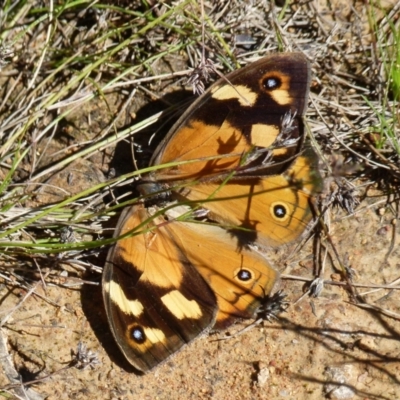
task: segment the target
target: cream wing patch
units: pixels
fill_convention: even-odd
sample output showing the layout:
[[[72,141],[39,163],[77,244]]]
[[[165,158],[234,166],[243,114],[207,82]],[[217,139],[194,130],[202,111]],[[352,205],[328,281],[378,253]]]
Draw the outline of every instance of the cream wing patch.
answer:
[[[237,99],[242,106],[247,107],[251,107],[256,103],[258,95],[249,88],[245,86],[241,85],[225,85],[220,87],[215,88],[212,92],[212,98],[219,100],[224,100]]]
[[[144,309],[142,303],[137,300],[131,300],[127,299],[120,285],[113,281],[109,281],[104,285],[104,289],[109,295],[112,302],[117,305],[120,310],[124,313],[128,315],[132,315],[138,317],[143,313]]]
[[[275,102],[281,105],[289,105],[293,102],[292,101],[290,94],[287,90],[282,89],[278,89],[271,92],[271,96]]]
[[[201,318],[203,315],[198,303],[194,300],[188,300],[182,293],[177,290],[174,290],[161,297],[161,300],[168,309],[177,319],[181,320],[186,318],[197,319]]]
[[[143,330],[146,337],[151,343],[157,343],[161,342],[165,343],[166,342],[166,338],[163,332],[159,329],[154,328],[144,327]]]
[[[274,125],[260,124],[253,124],[251,131],[251,141],[252,145],[267,148],[272,145],[278,136],[280,132],[279,127]]]

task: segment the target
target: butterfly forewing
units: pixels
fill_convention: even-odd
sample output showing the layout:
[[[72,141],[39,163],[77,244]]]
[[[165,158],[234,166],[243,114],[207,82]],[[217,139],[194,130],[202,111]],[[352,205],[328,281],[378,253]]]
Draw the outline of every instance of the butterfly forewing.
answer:
[[[285,116],[292,116],[286,135],[289,139],[301,139],[303,132],[302,116],[306,109],[310,78],[309,65],[305,57],[297,53],[288,53],[269,56],[232,73],[212,86],[204,95],[195,102],[177,123],[156,151],[152,161],[152,165],[189,161],[191,162],[160,170],[153,174],[152,178],[158,181],[164,181],[190,179],[210,179],[220,176],[225,172],[229,172],[241,165],[244,154],[251,152],[253,148],[270,148],[281,134]],[[289,159],[299,151],[301,140],[295,145],[276,149],[274,154],[277,163]],[[285,162],[280,169],[286,168]],[[278,172],[275,168],[274,173]]]
[[[142,233],[127,237],[119,241],[109,253],[103,276],[103,291],[105,306],[113,334],[120,348],[132,365],[144,372],[159,364],[202,333],[212,328],[217,310],[217,304],[215,294],[176,244],[170,234],[163,218],[157,217],[143,226],[144,222],[151,218],[150,213],[140,204],[124,211],[116,231],[116,236],[122,235],[142,225]]]

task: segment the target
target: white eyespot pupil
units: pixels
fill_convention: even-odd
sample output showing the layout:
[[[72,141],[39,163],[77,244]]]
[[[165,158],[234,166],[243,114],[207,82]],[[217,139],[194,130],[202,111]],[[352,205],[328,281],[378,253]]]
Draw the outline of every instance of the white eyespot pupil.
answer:
[[[280,81],[278,78],[274,77],[268,77],[270,78],[266,78],[263,83],[264,87],[268,90],[272,90],[277,89],[280,85]]]
[[[144,343],[146,340],[146,336],[142,328],[137,326],[137,327],[132,328],[132,332],[131,333],[133,340],[137,343]]]
[[[238,273],[237,275],[239,280],[244,281],[249,281],[252,277],[252,275],[250,271],[249,270],[241,269]]]
[[[273,209],[274,213],[274,215],[278,218],[284,218],[286,215],[286,208],[280,205],[275,205]]]

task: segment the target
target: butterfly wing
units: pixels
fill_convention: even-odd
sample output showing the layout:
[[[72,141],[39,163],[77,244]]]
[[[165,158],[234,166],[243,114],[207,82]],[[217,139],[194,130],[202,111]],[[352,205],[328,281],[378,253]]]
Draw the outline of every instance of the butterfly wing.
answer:
[[[211,287],[217,298],[218,308],[214,329],[224,329],[239,318],[253,318],[256,311],[265,297],[271,292],[278,278],[278,273],[271,266],[265,257],[256,252],[245,247],[241,247],[236,237],[226,230],[219,226],[201,223],[175,221],[170,227],[171,232],[175,239],[176,244]]]
[[[290,125],[287,129],[287,137],[291,139],[303,138],[303,123],[301,118],[305,111],[307,104],[310,76],[309,63],[301,53],[287,53],[268,56],[244,68],[227,75],[226,79],[217,82],[186,111],[157,149],[151,163],[155,165],[170,163],[191,162],[159,170],[153,174],[152,179],[161,182],[189,180],[205,178],[209,180],[224,173],[240,167],[244,155],[256,148],[266,149],[275,143],[283,128],[284,116],[290,116]],[[268,174],[278,173],[288,166],[284,163],[299,151],[301,140],[291,148],[285,146],[274,150],[273,154],[276,168],[268,168]]]
[[[174,239],[166,228],[164,218],[156,217],[149,222],[150,214],[143,206],[136,206],[124,210],[115,233],[118,237],[136,229],[137,234],[118,241],[109,252],[103,275],[103,296],[106,310],[111,329],[118,345],[130,363],[139,370],[145,372],[159,364],[202,333],[212,328],[217,310],[217,303],[215,295],[187,257],[175,244]]]
[[[268,247],[274,247],[289,243],[299,238],[303,233],[313,218],[313,214],[310,208],[310,197],[320,190],[321,182],[316,165],[317,161],[313,153],[309,151],[297,157],[289,169],[281,174],[259,178],[230,181],[224,185],[212,181],[185,187],[177,192],[179,198],[196,202],[211,212],[207,216],[212,220],[219,222],[235,231],[244,244],[252,242]]]

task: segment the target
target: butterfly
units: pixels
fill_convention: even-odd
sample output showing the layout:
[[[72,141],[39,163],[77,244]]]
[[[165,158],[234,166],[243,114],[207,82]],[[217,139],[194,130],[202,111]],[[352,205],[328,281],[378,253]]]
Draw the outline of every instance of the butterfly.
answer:
[[[143,177],[137,188],[146,198],[169,192],[168,202],[150,205],[140,202],[124,210],[121,215],[114,236],[121,239],[109,250],[103,274],[103,298],[110,327],[117,344],[129,362],[139,371],[147,372],[163,362],[196,338],[210,331],[226,328],[238,319],[253,318],[263,301],[273,290],[279,275],[264,255],[269,248],[285,245],[301,237],[313,218],[310,203],[313,195],[321,189],[316,155],[304,146],[304,115],[307,105],[310,80],[310,65],[301,53],[271,54],[230,74],[213,85],[189,107],[157,148],[150,163],[155,170]]]

